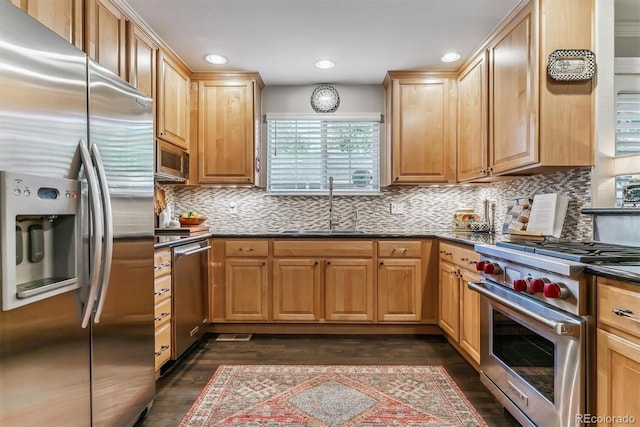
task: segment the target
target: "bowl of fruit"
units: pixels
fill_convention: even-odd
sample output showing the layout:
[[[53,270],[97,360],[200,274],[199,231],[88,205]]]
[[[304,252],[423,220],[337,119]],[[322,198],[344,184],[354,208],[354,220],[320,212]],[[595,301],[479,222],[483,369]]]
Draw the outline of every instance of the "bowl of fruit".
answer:
[[[179,221],[182,226],[188,226],[199,225],[203,223],[207,218],[193,211],[188,211],[190,212],[185,212],[180,215]]]

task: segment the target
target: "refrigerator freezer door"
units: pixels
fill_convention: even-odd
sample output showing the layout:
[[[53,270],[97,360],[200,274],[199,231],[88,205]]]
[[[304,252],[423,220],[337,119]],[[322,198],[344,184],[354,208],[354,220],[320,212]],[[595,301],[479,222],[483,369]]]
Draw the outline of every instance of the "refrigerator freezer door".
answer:
[[[153,250],[153,129],[150,99],[93,61],[89,61],[89,145],[98,147],[104,173],[111,198],[112,216],[113,246],[110,273],[102,276],[109,280],[101,286],[109,286],[106,294],[99,298],[98,304],[104,307],[98,323],[92,321],[92,392],[93,426],[130,425],[152,400],[155,392],[154,351]],[[108,260],[104,260],[101,266],[108,265]]]
[[[86,102],[86,58],[83,53],[8,2],[0,0],[0,136],[0,169],[35,175],[59,178],[76,178],[71,176],[77,144],[87,136]],[[85,427],[90,425],[90,367],[89,330],[80,328],[78,291],[74,290],[9,311],[0,311],[0,426],[64,425]],[[22,264],[31,262],[25,254],[22,259]]]

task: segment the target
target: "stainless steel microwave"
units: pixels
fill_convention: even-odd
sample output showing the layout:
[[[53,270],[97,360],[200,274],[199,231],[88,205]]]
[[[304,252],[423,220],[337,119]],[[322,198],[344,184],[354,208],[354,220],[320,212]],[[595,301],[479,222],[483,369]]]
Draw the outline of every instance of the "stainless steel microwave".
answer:
[[[155,177],[157,181],[184,182],[188,179],[189,171],[189,154],[184,150],[171,144],[157,139],[155,148],[156,160]]]

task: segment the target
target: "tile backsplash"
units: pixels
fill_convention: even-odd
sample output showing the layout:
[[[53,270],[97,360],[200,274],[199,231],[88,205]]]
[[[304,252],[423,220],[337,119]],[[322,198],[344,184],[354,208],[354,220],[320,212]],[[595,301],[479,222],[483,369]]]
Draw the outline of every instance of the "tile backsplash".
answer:
[[[496,205],[496,229],[499,234],[508,201],[516,197],[532,197],[536,194],[559,192],[571,198],[561,238],[569,239],[592,240],[592,216],[580,214],[582,208],[591,206],[590,188],[591,168],[580,168],[550,174],[525,177],[490,184],[416,187],[384,187],[380,195],[370,196],[334,196],[333,212],[334,220],[338,222],[336,229],[359,229],[367,231],[425,231],[452,230],[452,221],[455,210],[462,207],[470,207],[482,214],[483,201],[487,199]],[[259,188],[199,187],[163,186],[176,214],[185,211],[196,211],[209,218],[205,223],[215,232],[270,232],[301,229],[328,229],[329,216],[328,196],[274,196]],[[403,213],[391,214],[391,202],[403,204]]]

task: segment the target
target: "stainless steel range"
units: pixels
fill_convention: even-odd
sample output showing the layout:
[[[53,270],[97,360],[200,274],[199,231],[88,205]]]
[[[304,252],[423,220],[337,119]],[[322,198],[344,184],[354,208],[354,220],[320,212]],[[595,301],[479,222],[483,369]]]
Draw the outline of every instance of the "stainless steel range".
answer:
[[[510,243],[499,246],[476,245],[474,249],[482,255],[476,267],[485,280],[467,285],[481,294],[481,380],[522,425],[529,426],[576,426],[576,414],[589,413],[594,408],[590,380],[593,376],[593,340],[595,328],[594,310],[595,292],[594,277],[585,272],[586,263],[536,253],[528,242],[523,245]]]
[[[475,267],[483,277],[482,282],[468,284],[469,288],[481,294],[481,380],[521,424],[528,426],[560,427],[581,425],[576,415],[593,413],[595,393],[593,380],[595,376],[595,278],[586,272],[586,267],[591,263],[619,264],[640,263],[640,247],[600,242],[554,241],[544,242],[519,241],[515,242],[499,242],[494,245],[476,245],[475,249],[482,257]]]

